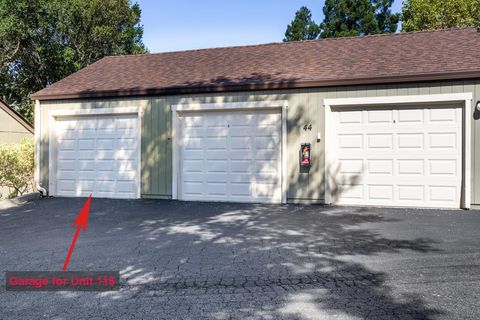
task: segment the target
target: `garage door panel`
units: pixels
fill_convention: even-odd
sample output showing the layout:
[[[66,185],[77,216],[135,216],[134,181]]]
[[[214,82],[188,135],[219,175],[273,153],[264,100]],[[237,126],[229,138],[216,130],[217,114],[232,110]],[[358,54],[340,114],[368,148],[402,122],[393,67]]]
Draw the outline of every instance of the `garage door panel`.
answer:
[[[333,152],[335,159],[331,171],[335,180],[333,191],[334,201],[341,204],[434,207],[447,207],[458,208],[460,204],[462,167],[462,109],[454,106],[424,106],[385,110],[365,107],[355,112],[338,108],[332,113],[334,141]]]
[[[204,143],[202,138],[186,137],[183,141],[184,149],[187,150],[203,150],[204,146]]]
[[[232,182],[230,183],[231,195],[236,196],[241,196],[250,198],[251,196],[251,185],[249,181],[247,182]]]
[[[92,178],[94,179],[86,179],[88,178],[83,179],[79,179],[76,184],[76,192],[92,192],[94,191],[95,181],[95,177]]]
[[[185,159],[183,163],[183,172],[186,173],[200,173],[204,172],[205,168],[204,167],[204,163],[203,159],[196,160],[192,159]]]
[[[231,160],[230,163],[230,171],[233,173],[248,173],[252,172],[255,165],[253,164],[251,160]]]
[[[95,148],[95,139],[91,138],[92,139],[78,139],[78,150],[90,150]],[[63,148],[63,146],[60,146],[60,148]]]
[[[207,162],[206,167],[206,172],[209,173],[226,173],[228,170],[228,162],[227,162],[223,160],[211,160]]]
[[[255,197],[268,198],[266,199],[271,198],[273,202],[275,196],[280,196],[275,194],[275,190],[276,192],[277,188],[275,188],[275,181],[270,182],[272,183],[266,182],[262,182],[256,181],[253,185],[253,194]]]
[[[457,133],[455,132],[444,132],[440,133],[429,133],[428,138],[429,144],[429,148],[434,149],[456,149],[457,147]]]
[[[75,165],[75,160],[57,160],[57,168],[59,171],[66,170],[75,170],[76,166]]]
[[[346,110],[348,111],[343,111],[339,113],[339,118],[338,122],[340,125],[347,124],[362,124],[363,122],[363,113],[361,110],[351,111]]]
[[[119,172],[128,171],[136,171],[137,169],[138,164],[138,160],[116,160],[115,162],[116,166],[116,170]]]
[[[115,184],[116,186],[115,180],[99,179],[98,178],[95,182],[95,189],[99,192],[105,192],[114,193],[115,191]]]
[[[227,125],[223,125],[220,127],[208,127],[206,130],[206,136],[209,137],[225,137],[228,135],[229,129],[225,126]],[[202,137],[204,135],[195,135],[198,137]]]
[[[255,129],[250,127],[252,126],[249,126],[245,128],[243,127],[232,127],[228,128],[228,133],[230,137],[251,137],[251,130],[253,130]]]
[[[396,112],[398,112],[398,118],[397,122],[401,125],[405,124],[409,125],[414,124],[418,125],[424,122],[424,115],[425,113],[423,109],[400,109]]]
[[[210,137],[206,138],[206,148],[209,150],[226,150],[227,148],[227,138],[225,137]]]
[[[95,170],[95,160],[77,160],[78,165],[78,169],[81,170],[91,170],[91,171]]]
[[[213,172],[209,172],[205,174],[202,180],[202,181],[209,182],[223,182],[227,180],[228,180],[229,174],[227,173]]]
[[[428,187],[429,191],[429,199],[434,201],[445,202],[455,202],[457,199],[456,195],[457,193],[457,189],[455,186],[443,185],[432,185]]]
[[[183,191],[184,195],[188,196],[191,195],[200,195],[204,194],[204,190],[203,181],[189,181],[185,180],[183,183]]]
[[[230,148],[233,150],[248,150],[252,148],[252,141],[253,139],[249,136],[245,137],[231,137],[230,140]]]
[[[227,196],[226,187],[227,189],[227,184],[223,182],[208,182],[205,184],[206,194],[209,196],[221,196],[225,197]]]
[[[74,139],[57,139],[59,148],[61,150],[75,150],[76,144],[76,140]]]
[[[377,133],[375,134],[367,134],[367,148],[376,149],[381,149],[392,150],[393,148],[393,135],[389,133],[381,134],[383,133]]]
[[[67,171],[65,170],[59,170],[58,175],[58,180],[68,180],[73,181],[77,178],[77,174],[76,171],[72,170]]]
[[[439,108],[435,109],[430,109],[428,110],[429,118],[428,118],[430,122],[452,123],[456,123],[460,121],[461,121],[461,109],[457,108],[458,109],[446,108]]]
[[[254,158],[258,160],[277,160],[279,156],[277,150],[256,150],[254,153]]]
[[[391,185],[373,184],[368,184],[367,187],[367,195],[369,200],[391,201],[393,201],[393,188],[395,188]]]
[[[116,164],[114,160],[102,160],[96,159],[95,163],[96,171],[102,172],[103,171],[112,171],[116,170],[115,165]]]
[[[58,188],[63,191],[71,191],[71,192],[75,191],[76,187],[76,181],[74,180],[68,180],[64,179],[66,180],[58,180]]]
[[[77,179],[78,181],[87,180],[92,180],[92,181],[96,179],[101,175],[96,172],[97,171],[75,171],[73,172],[69,172],[72,174],[68,175],[67,175],[69,179]],[[62,173],[59,173],[59,177],[62,178]]]
[[[128,161],[135,160],[137,157],[137,150],[130,150],[118,149],[120,150],[112,151],[100,151],[99,154],[100,156],[105,158],[106,159],[114,159]]]
[[[119,154],[119,151],[98,150],[97,150],[96,155],[96,161],[111,161],[116,159],[118,154]]]
[[[274,126],[261,126],[263,127],[258,127],[254,128],[256,137],[271,137],[275,136],[278,140],[280,127]]]
[[[96,152],[95,151],[91,151],[79,150],[77,152],[77,159],[84,160],[88,160],[95,159]]]
[[[183,159],[187,160],[188,159],[190,161],[199,160],[203,161],[204,151],[202,150],[183,150]]]
[[[461,167],[458,162],[457,159],[432,159],[428,160],[429,167],[428,165],[429,170],[428,173],[431,175],[435,175],[435,176],[439,175],[446,176],[458,176],[462,173],[458,171],[462,168]]]
[[[361,134],[338,134],[338,141],[337,139],[338,144],[341,149],[362,149],[363,147],[363,135]]]
[[[188,200],[207,200],[253,202],[277,202],[281,200],[280,166],[281,116],[279,112],[269,113],[256,112],[203,112],[200,120],[198,114],[193,122],[187,114],[180,122],[183,142],[180,153],[181,157],[180,198]],[[191,144],[186,143],[193,138],[183,132],[191,134],[195,133],[196,144],[202,147],[195,150],[191,150]],[[198,129],[199,127],[208,128],[204,131]],[[192,159],[198,161],[193,164]]]
[[[377,175],[390,176],[393,174],[394,170],[394,161],[391,159],[368,159],[366,160],[367,164],[367,174],[370,175]],[[353,173],[361,174],[362,173],[361,166],[358,171],[352,172]],[[356,161],[360,161],[362,160],[358,160]]]
[[[65,151],[61,150],[58,152],[58,156],[59,160],[75,160],[76,158],[76,152],[74,151]]]
[[[336,169],[335,170],[336,173],[341,174],[359,174],[363,172],[363,159],[357,159],[341,158],[339,159],[338,160],[338,165]]]
[[[119,180],[117,183],[117,191],[123,193],[135,193],[136,183],[133,179],[131,180]]]
[[[205,128],[199,128],[195,127],[193,128],[189,128],[182,132],[183,137],[187,139],[192,138],[198,138],[204,136],[206,131]]]
[[[425,196],[425,186],[423,185],[401,185],[401,184],[397,186],[398,190],[398,199],[399,201],[408,202],[424,202],[426,201]]]
[[[116,148],[116,143],[117,139],[110,138],[110,139],[101,138],[96,140],[96,149],[99,150],[115,150]],[[120,143],[118,147],[125,147],[129,145],[126,143]]]
[[[424,149],[424,134],[422,133],[399,133],[395,136],[397,136],[398,146],[399,149]]]
[[[275,150],[277,147],[278,149],[280,137],[278,136],[272,136],[268,137],[256,137],[254,141],[255,147],[257,149],[264,150],[268,149]]]
[[[425,163],[424,159],[399,159],[401,160],[397,160],[398,168],[398,172],[397,170],[398,175],[402,176],[403,175],[417,175],[423,176],[425,173],[424,169],[425,167]]]
[[[362,200],[363,198],[363,185],[359,184],[344,183],[340,183],[336,186],[338,186],[338,190],[337,190],[339,197],[339,203],[344,203],[345,200],[355,200],[351,203],[359,203],[358,201]]]
[[[389,124],[393,122],[393,110],[367,110],[367,124]]]
[[[230,152],[224,154],[226,155],[223,156],[228,157],[233,160],[251,160],[255,157],[253,157],[253,152],[249,150],[239,150],[241,151],[235,150],[230,150]],[[209,159],[216,159],[214,158],[213,158],[208,155],[206,156],[209,156]]]
[[[112,181],[119,180],[118,173],[115,171],[101,171],[97,172],[91,172],[88,174],[82,175],[82,179],[84,176],[86,179],[90,179],[100,181],[104,181],[104,180],[108,181]]]

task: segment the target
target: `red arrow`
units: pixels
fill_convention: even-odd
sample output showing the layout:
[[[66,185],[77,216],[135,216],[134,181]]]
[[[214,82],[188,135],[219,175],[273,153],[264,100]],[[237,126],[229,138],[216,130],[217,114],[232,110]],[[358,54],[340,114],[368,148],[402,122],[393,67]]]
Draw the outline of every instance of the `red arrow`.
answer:
[[[63,271],[66,271],[67,268],[70,260],[71,255],[73,251],[78,237],[81,229],[86,230],[90,205],[92,196],[91,193],[87,200],[76,219],[74,221],[72,226],[73,226],[77,225],[77,229],[75,233],[69,250],[63,266]]]

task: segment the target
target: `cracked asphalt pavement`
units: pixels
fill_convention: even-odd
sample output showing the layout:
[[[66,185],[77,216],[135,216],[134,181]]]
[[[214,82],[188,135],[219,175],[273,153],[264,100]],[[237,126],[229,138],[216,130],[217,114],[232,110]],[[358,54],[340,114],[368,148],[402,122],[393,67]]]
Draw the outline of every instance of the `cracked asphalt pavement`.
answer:
[[[74,232],[72,223],[86,199],[50,198],[33,200],[17,207],[0,211],[0,319],[300,319],[480,319],[480,211],[465,211],[332,207],[321,206],[208,203],[149,200],[121,200],[93,199],[87,232],[81,233],[69,265],[70,271],[118,270],[121,275],[121,290],[108,292],[13,292],[5,290],[5,271],[60,271]]]

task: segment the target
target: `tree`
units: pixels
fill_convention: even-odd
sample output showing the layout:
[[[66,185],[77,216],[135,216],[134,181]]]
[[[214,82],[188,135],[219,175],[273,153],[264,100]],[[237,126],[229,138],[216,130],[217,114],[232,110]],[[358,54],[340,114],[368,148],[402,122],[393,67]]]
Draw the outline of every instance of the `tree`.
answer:
[[[480,26],[480,1],[476,0],[408,0],[403,3],[402,11],[403,23],[402,27],[403,31],[416,31],[432,29],[454,28],[458,28],[470,26]]]
[[[326,0],[323,11],[325,17],[320,26],[322,31],[320,36],[323,38],[353,36],[374,34],[396,32],[399,19],[399,14],[393,14],[390,9],[394,0]]]
[[[138,4],[131,4],[129,0],[0,0],[0,97],[31,121],[33,117],[33,108],[29,96],[34,92],[73,73],[107,55],[130,54],[145,53],[146,49],[142,43],[143,27],[139,24],[141,11]]]
[[[25,139],[20,142],[22,143],[8,144],[0,143],[0,186],[8,188],[10,193],[6,195],[0,194],[0,198],[13,198],[24,194],[26,191],[31,190],[34,177],[34,142],[29,139]]]
[[[295,13],[295,18],[287,27],[285,34],[284,42],[293,41],[309,40],[316,39],[320,33],[320,29],[319,25],[315,23],[312,19],[312,15],[310,10],[307,7],[303,6]]]
[[[391,9],[392,3],[393,5],[394,0],[372,0],[371,2],[374,8],[375,12],[375,17],[377,21],[380,33],[392,33],[396,32],[398,28],[398,24],[400,20],[401,16],[399,13],[392,13]]]

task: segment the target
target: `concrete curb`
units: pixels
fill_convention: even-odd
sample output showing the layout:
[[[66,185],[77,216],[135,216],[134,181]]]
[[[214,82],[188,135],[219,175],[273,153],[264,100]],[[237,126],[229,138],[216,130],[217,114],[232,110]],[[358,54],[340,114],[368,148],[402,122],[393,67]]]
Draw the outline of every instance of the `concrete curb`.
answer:
[[[32,192],[13,199],[3,200],[0,201],[0,210],[3,210],[19,206],[28,202],[35,199],[38,199],[42,196],[37,192]]]

